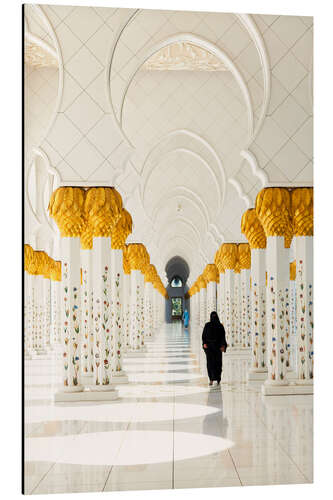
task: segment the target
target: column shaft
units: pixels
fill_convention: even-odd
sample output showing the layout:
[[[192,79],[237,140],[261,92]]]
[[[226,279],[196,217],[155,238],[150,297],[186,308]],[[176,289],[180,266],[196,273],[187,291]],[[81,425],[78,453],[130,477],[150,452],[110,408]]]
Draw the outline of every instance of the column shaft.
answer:
[[[289,303],[289,250],[284,248],[284,237],[280,236],[269,236],[267,239],[267,301],[268,355],[268,378],[265,385],[285,385],[288,383],[286,379],[287,363],[287,345],[289,342],[289,328],[288,319],[286,316],[286,303]]]
[[[297,382],[300,384],[313,384],[313,372],[313,236],[295,236],[296,262],[296,279],[297,335],[297,371],[298,377]]]
[[[251,334],[252,338],[251,343],[251,365],[249,379],[251,378],[251,374],[267,372],[267,356],[266,333],[266,249],[252,249],[251,253]]]
[[[74,392],[81,391],[83,388],[80,383],[80,330],[81,316],[80,311],[81,307],[80,300],[80,240],[78,237],[64,237],[61,239],[62,271],[62,305],[61,309],[62,327],[63,359],[63,391]]]

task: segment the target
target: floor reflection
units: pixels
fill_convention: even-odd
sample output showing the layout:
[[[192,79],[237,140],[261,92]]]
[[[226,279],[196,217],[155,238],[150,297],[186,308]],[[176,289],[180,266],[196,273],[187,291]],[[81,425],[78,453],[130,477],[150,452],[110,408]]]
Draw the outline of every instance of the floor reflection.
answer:
[[[209,387],[206,372],[206,362],[201,346],[200,331],[183,331],[179,324],[164,326],[154,338],[147,340],[147,353],[143,356],[124,358],[124,367],[129,377],[129,383],[116,386],[120,399],[111,403],[93,402],[53,404],[53,395],[56,390],[61,370],[61,358],[30,360],[25,363],[26,386],[25,459],[25,492],[34,494],[88,491],[109,491],[264,484],[308,483],[313,479],[313,402],[311,396],[285,396],[261,397],[260,387],[247,387],[244,378],[248,364],[247,357],[224,357],[224,376],[220,387]]]

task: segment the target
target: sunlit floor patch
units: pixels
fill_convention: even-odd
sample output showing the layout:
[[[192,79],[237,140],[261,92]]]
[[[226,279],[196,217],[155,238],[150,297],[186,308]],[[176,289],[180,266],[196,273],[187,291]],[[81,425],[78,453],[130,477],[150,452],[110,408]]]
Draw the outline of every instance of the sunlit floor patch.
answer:
[[[190,357],[190,356],[187,357],[179,355],[180,356],[162,356],[154,357],[151,355],[146,355],[145,357],[129,358],[124,357],[124,364],[134,364],[138,363],[147,364],[151,363],[154,364],[160,363],[179,362],[191,361],[193,362],[197,361],[195,359]]]
[[[52,437],[27,438],[25,445],[25,457],[27,461],[45,461],[69,464],[92,465],[127,465],[160,463],[175,460],[182,460],[209,455],[232,447],[234,443],[227,439],[201,434],[165,431],[128,431],[120,431],[104,432]]]
[[[31,423],[53,421],[79,420],[86,421],[91,421],[132,422],[164,421],[176,419],[185,419],[197,417],[203,417],[218,412],[218,408],[201,405],[176,403],[161,403],[157,402],[151,403],[129,403],[109,404],[85,406],[78,405],[72,406],[34,406],[26,408],[25,417],[25,423]]]
[[[187,370],[191,369],[196,368],[196,364],[187,365],[189,364],[175,364],[153,365],[153,367],[150,363],[144,364],[137,364],[139,365],[134,364],[128,365],[124,363],[123,369],[128,373],[133,372],[137,373],[145,371],[152,373],[169,372],[179,370]]]
[[[128,373],[128,378],[130,382],[173,382],[189,380],[197,379],[202,377],[201,373],[195,374],[197,373],[179,373],[174,373]]]
[[[120,397],[125,398],[146,398],[161,397],[180,396],[201,393],[210,391],[207,387],[194,386],[168,385],[147,385],[149,384],[142,385],[136,384],[138,385],[124,385],[116,386]]]

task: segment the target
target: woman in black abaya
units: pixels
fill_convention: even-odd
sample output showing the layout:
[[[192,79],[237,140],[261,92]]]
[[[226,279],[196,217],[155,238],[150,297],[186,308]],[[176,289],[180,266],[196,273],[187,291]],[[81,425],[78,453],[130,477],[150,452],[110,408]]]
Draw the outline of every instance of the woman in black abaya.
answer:
[[[202,335],[202,340],[203,348],[205,352],[207,360],[207,368],[208,376],[210,380],[209,385],[212,385],[214,380],[216,380],[218,385],[220,385],[222,369],[222,352],[226,352],[227,344],[225,338],[225,331],[223,326],[220,322],[217,314],[214,310],[210,315],[210,321],[205,324]]]

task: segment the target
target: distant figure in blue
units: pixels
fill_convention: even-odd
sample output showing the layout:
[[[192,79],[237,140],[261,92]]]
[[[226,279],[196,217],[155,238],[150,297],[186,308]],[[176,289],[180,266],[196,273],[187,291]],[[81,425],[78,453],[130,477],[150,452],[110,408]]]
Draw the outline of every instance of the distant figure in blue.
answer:
[[[188,328],[189,322],[189,314],[187,310],[188,309],[185,309],[183,315],[182,320],[183,318],[184,323],[184,327],[187,328]]]

